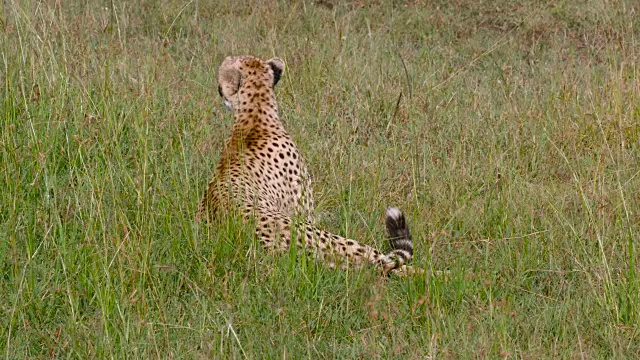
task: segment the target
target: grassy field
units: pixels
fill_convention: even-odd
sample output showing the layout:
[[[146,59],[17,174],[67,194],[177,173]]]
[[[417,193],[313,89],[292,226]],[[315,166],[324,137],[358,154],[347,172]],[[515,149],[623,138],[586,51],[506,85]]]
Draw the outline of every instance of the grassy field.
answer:
[[[4,0],[2,16],[0,142],[0,354],[7,358],[401,358],[405,359],[466,358],[636,358],[640,356],[640,67],[640,6],[633,0],[495,1],[251,1],[50,1]],[[383,207],[396,204],[406,212],[414,234],[417,265],[430,270],[448,270],[450,274],[381,279],[373,268],[347,272],[327,269],[304,255],[266,253],[252,240],[252,231],[232,222],[213,228],[194,222],[196,206],[213,171],[232,120],[216,93],[216,69],[224,57],[237,54],[284,58],[288,68],[276,90],[282,119],[306,157],[314,178],[318,215],[324,228],[384,248]]]

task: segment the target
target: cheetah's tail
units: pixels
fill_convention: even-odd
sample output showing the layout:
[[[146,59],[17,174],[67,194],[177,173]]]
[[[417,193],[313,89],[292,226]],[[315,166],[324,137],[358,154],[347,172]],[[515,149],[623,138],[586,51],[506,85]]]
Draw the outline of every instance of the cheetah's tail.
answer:
[[[385,212],[386,218],[386,225],[389,236],[389,240],[392,250],[388,256],[397,259],[399,264],[404,264],[410,262],[413,256],[413,247],[412,238],[403,214],[397,207],[388,207]]]

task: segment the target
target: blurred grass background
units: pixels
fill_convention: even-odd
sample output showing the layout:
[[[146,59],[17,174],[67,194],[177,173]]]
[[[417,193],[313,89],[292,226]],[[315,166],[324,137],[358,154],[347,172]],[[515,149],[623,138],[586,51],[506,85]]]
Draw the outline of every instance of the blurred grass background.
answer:
[[[0,187],[0,351],[7,358],[528,358],[632,358],[640,356],[638,254],[640,230],[640,99],[638,2],[625,0],[505,1],[161,1],[5,1],[2,5]],[[450,271],[450,275],[380,279],[373,269],[347,272],[330,270],[308,258],[265,253],[252,239],[251,230],[230,222],[216,229],[194,223],[195,208],[212,173],[232,121],[216,93],[216,69],[226,55],[281,56],[288,68],[276,90],[281,116],[307,160],[314,178],[318,214],[327,229],[384,248],[383,207],[396,204],[406,212],[414,235],[417,266]]]

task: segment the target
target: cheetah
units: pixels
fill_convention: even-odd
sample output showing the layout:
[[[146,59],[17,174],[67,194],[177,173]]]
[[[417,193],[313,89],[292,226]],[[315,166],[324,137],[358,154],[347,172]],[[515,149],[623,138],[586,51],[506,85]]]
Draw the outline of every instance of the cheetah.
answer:
[[[197,219],[211,221],[232,210],[240,214],[245,222],[251,220],[256,224],[255,234],[265,248],[278,251],[288,250],[292,241],[332,267],[339,263],[342,268],[369,263],[381,270],[384,275],[391,273],[403,275],[418,271],[408,264],[413,258],[413,246],[410,232],[402,212],[394,207],[386,208],[385,217],[391,251],[385,254],[374,248],[326,231],[316,226],[313,217],[313,197],[308,169],[297,147],[279,119],[274,90],[284,71],[285,64],[279,57],[264,61],[252,56],[233,56],[225,59],[218,70],[218,91],[227,109],[233,111],[235,119],[231,136],[227,139],[213,178],[209,183],[197,211]]]

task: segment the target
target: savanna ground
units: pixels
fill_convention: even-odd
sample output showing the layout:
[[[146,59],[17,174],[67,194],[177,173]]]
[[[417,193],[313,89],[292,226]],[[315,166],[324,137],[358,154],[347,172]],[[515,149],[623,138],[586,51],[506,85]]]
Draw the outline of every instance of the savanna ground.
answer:
[[[4,1],[2,16],[0,174],[0,351],[7,358],[527,358],[627,358],[640,356],[638,238],[640,234],[640,8],[636,1],[344,1],[243,2],[239,1]],[[267,254],[253,241],[251,230],[233,222],[214,228],[195,223],[194,213],[233,121],[216,94],[216,69],[224,57],[235,53],[284,58],[288,69],[276,90],[282,118],[306,157],[313,174],[321,224],[334,232],[385,247],[382,214],[388,204],[405,210],[414,234],[417,265],[449,274],[381,279],[375,269],[332,271],[299,254]]]

